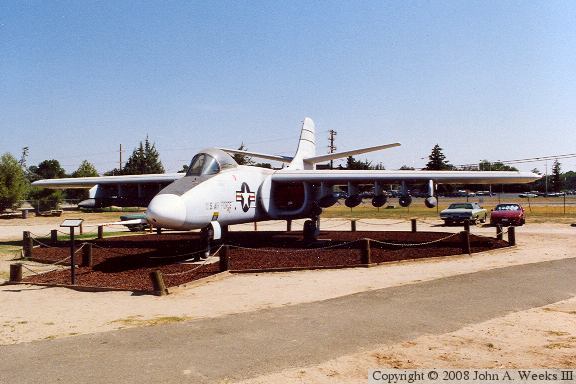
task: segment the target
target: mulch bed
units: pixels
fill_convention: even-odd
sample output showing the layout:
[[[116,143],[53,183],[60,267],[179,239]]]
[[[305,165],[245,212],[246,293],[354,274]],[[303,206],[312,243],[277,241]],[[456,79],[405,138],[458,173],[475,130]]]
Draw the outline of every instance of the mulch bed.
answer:
[[[462,254],[459,234],[449,237],[451,233],[427,232],[356,232],[322,231],[316,244],[304,244],[301,232],[229,232],[225,243],[231,247],[229,268],[235,271],[302,268],[351,267],[361,265],[361,239],[368,238],[377,241],[371,241],[371,259],[374,263]],[[202,248],[198,232],[185,233],[118,237],[91,241],[93,252],[93,267],[78,267],[76,271],[76,284],[82,286],[114,288],[136,291],[153,291],[150,272],[157,270],[162,272],[166,286],[173,287],[219,273],[219,263],[202,265],[182,263]],[[50,248],[33,248],[32,260],[44,263],[54,263],[69,256],[69,243],[58,242]],[[23,280],[29,283],[56,284],[70,284],[70,270],[61,270],[28,277]],[[479,236],[470,234],[472,253],[509,246],[507,242],[493,238]],[[76,263],[80,263],[81,251],[76,254]],[[68,260],[62,264],[70,265]]]

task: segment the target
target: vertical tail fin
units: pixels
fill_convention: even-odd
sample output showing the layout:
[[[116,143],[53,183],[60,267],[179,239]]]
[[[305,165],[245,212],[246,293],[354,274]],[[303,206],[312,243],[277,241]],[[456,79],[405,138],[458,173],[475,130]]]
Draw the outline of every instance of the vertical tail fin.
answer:
[[[315,129],[315,125],[312,119],[306,117],[303,122],[298,148],[294,157],[288,166],[289,169],[294,169],[298,170],[303,169],[315,169],[315,164],[313,163],[307,162],[303,159],[316,157]]]

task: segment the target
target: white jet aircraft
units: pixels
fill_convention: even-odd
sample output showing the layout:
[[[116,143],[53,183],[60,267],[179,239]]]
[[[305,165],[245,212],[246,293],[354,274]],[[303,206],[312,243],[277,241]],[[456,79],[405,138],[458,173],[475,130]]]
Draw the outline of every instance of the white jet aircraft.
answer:
[[[411,197],[407,194],[406,183],[428,184],[428,196],[425,200],[426,206],[430,208],[437,206],[437,200],[434,196],[434,184],[490,184],[527,183],[539,179],[539,175],[527,172],[479,171],[401,171],[379,170],[316,170],[317,163],[399,146],[399,142],[325,155],[316,155],[315,126],[311,118],[304,118],[298,148],[293,158],[238,150],[209,148],[194,156],[187,173],[53,179],[36,181],[32,185],[50,188],[91,188],[92,204],[101,205],[107,201],[125,205],[134,201],[131,197],[150,198],[146,213],[148,223],[155,227],[179,230],[203,229],[208,238],[218,239],[228,225],[268,220],[309,218],[304,225],[304,237],[314,239],[318,232],[317,222],[322,209],[332,206],[338,199],[334,194],[333,187],[340,185],[347,186],[348,196],[345,201],[346,206],[354,207],[362,202],[357,188],[361,185],[374,185],[373,207],[382,207],[386,202],[386,196],[383,190],[383,184],[402,184],[399,204],[405,207],[411,204]],[[238,165],[230,154],[240,154],[288,163],[285,168],[278,170],[249,166]]]

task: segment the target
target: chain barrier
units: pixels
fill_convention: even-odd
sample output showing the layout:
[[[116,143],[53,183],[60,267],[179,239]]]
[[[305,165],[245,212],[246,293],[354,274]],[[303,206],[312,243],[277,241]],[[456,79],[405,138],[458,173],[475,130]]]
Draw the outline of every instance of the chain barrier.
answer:
[[[394,243],[385,242],[373,239],[365,239],[376,243],[379,244],[392,246],[405,247],[413,247],[425,245],[428,245],[440,242],[456,236],[457,236],[461,235],[459,233],[455,233],[442,238],[428,242],[418,243],[408,243],[404,244]]]
[[[307,249],[280,250],[276,249],[264,248],[255,248],[245,247],[233,245],[229,245],[230,248],[260,252],[286,253],[310,252],[313,251],[330,249],[339,247],[343,247],[361,241],[359,240],[352,241],[339,244],[330,245],[330,246]]]
[[[368,224],[366,225],[382,226],[386,226],[397,225],[406,222],[410,220],[403,220],[398,222],[390,223],[374,223],[361,220],[357,220],[357,223]]]
[[[37,238],[49,238],[51,235],[51,233],[47,233],[49,234],[43,236],[35,234],[35,233],[30,232],[30,236],[32,237],[33,236]]]
[[[424,220],[418,219],[417,221],[418,223],[422,223],[430,225],[437,225],[440,223],[438,222],[431,222]]]
[[[43,247],[48,248],[60,248],[58,247],[52,246],[42,242],[34,238],[31,238],[34,244],[35,243],[36,243]]]
[[[196,271],[207,264],[209,260],[207,257],[203,262],[194,268],[186,271],[173,273],[167,274],[169,273],[164,273],[163,276],[173,277],[174,276],[179,276],[191,273]],[[213,255],[217,255],[220,251],[223,246],[220,246],[214,253]]]

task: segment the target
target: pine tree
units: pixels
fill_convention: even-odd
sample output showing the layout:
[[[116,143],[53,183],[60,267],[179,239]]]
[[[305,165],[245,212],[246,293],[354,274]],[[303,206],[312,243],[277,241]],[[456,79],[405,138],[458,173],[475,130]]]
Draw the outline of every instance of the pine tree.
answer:
[[[560,165],[562,165],[557,161],[559,160],[555,160],[553,164],[552,171],[552,180],[551,178],[552,190],[555,192],[560,192],[562,188],[561,175],[561,169]]]
[[[154,174],[165,173],[164,168],[159,158],[159,154],[154,144],[150,143],[148,136],[147,136],[144,143],[140,142],[139,147],[135,149],[127,161],[121,173],[125,175],[144,174]]]
[[[429,157],[429,161],[426,165],[425,169],[430,170],[446,170],[451,169],[454,167],[448,163],[445,156],[442,152],[442,149],[437,143],[433,148],[431,153]]]

